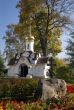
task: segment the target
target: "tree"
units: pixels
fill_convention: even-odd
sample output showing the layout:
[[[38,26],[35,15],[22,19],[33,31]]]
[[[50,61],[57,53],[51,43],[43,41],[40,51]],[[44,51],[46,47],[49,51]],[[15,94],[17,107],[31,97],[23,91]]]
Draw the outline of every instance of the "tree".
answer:
[[[57,31],[59,27],[60,31],[60,35],[61,33],[62,27],[66,27],[68,26],[66,25],[71,23],[68,15],[68,18],[67,15],[72,9],[72,5],[73,7],[74,1],[72,0],[20,0],[18,4],[17,5],[17,9],[18,7],[20,11],[19,18],[20,18],[19,23],[19,28],[23,28],[21,29],[24,34],[28,34],[29,33],[28,31],[31,24],[32,26],[32,33],[39,42],[44,56],[46,56],[47,52],[48,40],[51,35],[54,35],[52,36],[56,37],[54,34],[56,28]]]
[[[3,59],[0,53],[0,76],[4,76],[4,72],[5,68]]]
[[[66,48],[67,52],[67,54],[69,57],[70,63],[70,67],[73,69],[74,69],[74,32],[71,32],[70,37],[68,41],[68,44]],[[73,70],[73,71],[74,71],[74,70]]]
[[[5,50],[6,56],[9,60],[10,59],[14,57],[15,57],[16,54],[18,54],[22,53],[25,49],[25,41],[23,37],[22,39],[19,35],[19,34],[16,33],[15,28],[17,26],[12,24],[7,26],[6,36],[4,37],[5,39],[6,46]]]
[[[64,59],[60,59],[55,57],[53,64],[53,70],[56,75],[56,77],[61,78],[67,81],[69,81],[67,80],[72,77],[71,76],[70,74],[68,65],[66,64]]]
[[[67,65],[66,65],[64,60],[57,58],[55,58],[54,61],[54,72],[55,70],[56,74],[58,69],[63,67],[67,67]],[[60,74],[60,73],[59,72],[59,74]]]
[[[59,38],[60,33],[57,33],[56,31],[54,32],[58,34],[55,36],[51,35],[48,40],[47,42],[48,42],[47,47],[47,51],[48,55],[50,53],[52,53],[53,58],[54,57],[60,52],[61,52],[61,43],[60,39],[61,35]],[[58,29],[58,31],[59,31],[59,30]]]
[[[20,28],[16,28],[18,27],[18,25],[12,24],[7,26],[6,37],[5,35],[4,39],[5,37],[6,47],[5,49],[6,57],[8,60],[16,56],[16,53],[17,55],[22,53],[23,51],[24,53],[25,47],[25,37],[22,36],[24,36],[22,30]],[[50,36],[48,42],[48,48],[47,46],[48,50],[48,53],[53,53],[51,54],[55,56],[58,52],[62,51],[61,50],[61,43],[59,37],[60,39],[59,34],[60,36],[60,30],[58,27],[58,33],[56,29],[55,32],[56,33],[59,35],[55,37],[52,35]],[[36,38],[35,41],[34,45],[35,44],[34,48],[35,46],[35,51],[38,52],[40,52],[41,51],[39,39]],[[55,44],[54,46],[54,42],[55,40]],[[27,36],[26,34],[25,36]]]

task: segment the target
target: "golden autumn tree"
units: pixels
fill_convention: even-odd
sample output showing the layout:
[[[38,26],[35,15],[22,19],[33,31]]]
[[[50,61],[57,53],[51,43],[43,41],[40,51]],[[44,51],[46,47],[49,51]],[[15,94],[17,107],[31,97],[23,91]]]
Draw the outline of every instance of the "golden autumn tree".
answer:
[[[26,36],[29,36],[30,30],[31,32],[31,33],[35,38],[35,51],[42,51],[43,55],[46,56],[48,52],[53,54],[54,55],[55,55],[61,51],[61,46],[60,35],[61,35],[63,31],[61,30],[65,27],[69,27],[69,24],[71,24],[71,22],[69,18],[68,13],[71,13],[72,9],[73,11],[74,0],[19,0],[18,5],[17,3],[17,7],[19,10],[19,23],[12,28],[12,26],[7,30],[6,37],[7,37],[6,42],[8,46],[7,52],[8,51],[10,51],[10,48],[13,47],[18,51],[18,45],[21,45],[16,41],[19,40],[20,42],[24,42]],[[14,35],[15,41],[10,43],[10,41],[12,41],[12,34]],[[8,33],[8,32],[11,33],[11,35],[9,34]],[[22,48],[22,44],[20,47]],[[17,52],[12,52],[15,53]],[[31,30],[30,29],[31,26]],[[9,39],[9,42],[8,41]]]
[[[31,24],[32,29],[31,27],[32,35],[34,35],[36,40],[38,40],[38,43],[40,43],[40,47],[42,51],[44,56],[48,55],[47,54],[48,46],[48,40],[51,38],[49,38],[51,35],[55,37],[54,40],[55,39],[57,39],[56,36],[59,36],[57,32],[56,35],[54,35],[55,31],[62,30],[63,27],[67,27],[69,23],[70,24],[71,23],[69,17],[67,16],[68,12],[71,12],[72,10],[72,9],[74,2],[73,0],[20,0],[18,4],[17,3],[17,7],[19,10],[19,28],[21,28],[24,34],[23,34],[24,36],[29,34],[29,28]],[[54,42],[54,44],[58,45],[56,44],[59,44],[57,40],[57,43],[55,43],[56,40]],[[17,28],[16,28],[17,30],[19,29]],[[61,31],[60,32],[61,34]]]

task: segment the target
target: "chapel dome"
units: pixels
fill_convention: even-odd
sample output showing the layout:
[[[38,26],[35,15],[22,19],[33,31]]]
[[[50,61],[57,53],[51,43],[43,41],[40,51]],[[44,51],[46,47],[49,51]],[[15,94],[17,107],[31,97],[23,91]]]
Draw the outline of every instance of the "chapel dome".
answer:
[[[32,40],[34,40],[34,36],[31,36],[24,38],[29,41]]]

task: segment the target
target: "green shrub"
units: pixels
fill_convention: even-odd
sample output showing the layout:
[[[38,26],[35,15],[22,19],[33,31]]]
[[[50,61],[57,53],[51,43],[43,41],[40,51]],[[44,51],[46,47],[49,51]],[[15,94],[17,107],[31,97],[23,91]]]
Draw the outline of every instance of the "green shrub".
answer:
[[[62,66],[64,67],[61,67],[57,69],[57,74],[55,75],[59,78],[63,79],[68,83],[74,83],[74,73],[71,72],[68,67]]]
[[[41,79],[35,78],[30,79],[22,78],[11,78],[7,79],[0,79],[0,98],[8,98],[20,100],[26,100],[26,101],[30,99],[35,99],[35,94],[39,84],[40,80]]]

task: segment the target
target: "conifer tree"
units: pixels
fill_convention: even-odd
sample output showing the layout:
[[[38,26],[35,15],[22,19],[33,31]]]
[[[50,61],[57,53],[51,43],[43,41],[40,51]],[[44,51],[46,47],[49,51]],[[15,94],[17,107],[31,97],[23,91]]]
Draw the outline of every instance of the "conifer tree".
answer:
[[[69,56],[70,62],[70,66],[73,70],[74,66],[74,32],[71,32],[70,37],[68,41],[68,44],[66,49],[67,51],[67,55]]]
[[[2,56],[1,55],[0,53],[0,76],[4,76],[4,72],[5,68]]]

